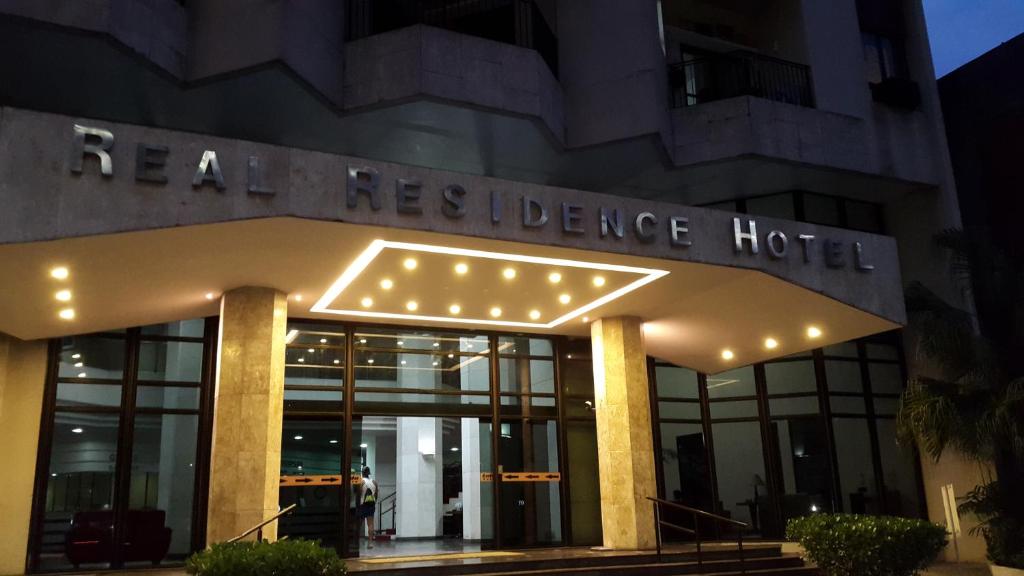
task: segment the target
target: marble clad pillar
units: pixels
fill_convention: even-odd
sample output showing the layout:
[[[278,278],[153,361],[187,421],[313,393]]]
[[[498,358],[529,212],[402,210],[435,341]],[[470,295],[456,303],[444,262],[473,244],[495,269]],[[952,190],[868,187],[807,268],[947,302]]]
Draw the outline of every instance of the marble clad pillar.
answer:
[[[653,509],[646,496],[657,496],[646,354],[641,321],[633,316],[599,319],[591,324],[602,523],[605,547],[620,550],[638,550],[653,549],[656,545]]]
[[[236,536],[277,512],[280,470],[287,301],[285,294],[269,288],[243,287],[224,293],[221,306],[209,491],[207,543],[220,542]],[[263,531],[264,538],[276,540],[276,522]]]

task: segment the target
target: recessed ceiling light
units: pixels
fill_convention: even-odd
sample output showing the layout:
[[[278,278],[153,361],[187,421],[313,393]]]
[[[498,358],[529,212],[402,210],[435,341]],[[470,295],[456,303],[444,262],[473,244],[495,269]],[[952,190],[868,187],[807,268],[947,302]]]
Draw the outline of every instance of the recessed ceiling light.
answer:
[[[394,284],[392,280],[386,278],[380,281],[380,287],[385,290],[389,290],[393,288]]]
[[[464,275],[468,272],[469,268],[466,263],[457,263],[454,268],[455,272],[460,275]]]
[[[400,340],[396,342],[398,346],[402,346],[404,345],[404,341]]]
[[[569,294],[565,293],[560,295],[558,299],[561,304],[569,304],[571,301],[571,297]]]
[[[407,361],[405,360],[403,360],[400,362],[403,366],[407,364]]]
[[[80,434],[84,432],[83,428],[78,427],[71,429],[71,432],[76,434]]]
[[[325,338],[321,338],[320,341],[321,344],[325,344],[329,341]]]
[[[79,368],[83,367],[85,363],[81,362],[76,362],[74,365],[74,367]]]
[[[453,353],[449,353],[447,356],[449,359],[454,358],[454,354]]]
[[[490,316],[496,318],[500,317],[502,313],[502,311],[500,307],[492,307],[489,312]]]
[[[337,444],[339,440],[333,439],[328,442],[331,444]]]
[[[294,440],[303,440],[303,436],[301,435],[296,435],[295,437],[294,435]]]
[[[60,280],[66,280],[69,276],[69,272],[68,268],[62,266],[51,269],[50,274],[52,278]]]
[[[721,353],[721,355],[722,359],[727,360],[731,360],[734,358],[734,354],[731,350],[727,349],[724,349]]]
[[[359,444],[360,448],[368,448],[368,444],[364,443]]]
[[[64,302],[69,302],[72,298],[72,294],[70,290],[65,289],[59,291],[55,294],[55,298],[59,301]]]
[[[303,300],[303,296],[300,294],[295,294],[293,297],[296,302],[300,302]]]
[[[588,316],[584,316],[582,319],[582,322],[586,323],[589,322],[589,318]]]
[[[304,357],[300,357],[296,360],[300,363],[304,363]]]
[[[372,307],[374,302],[372,298],[368,297],[363,297],[360,302],[361,304],[364,308],[368,308]]]
[[[572,354],[567,354],[566,357],[568,359],[572,359]]]
[[[450,451],[455,452],[459,452],[459,448],[457,447],[452,447],[450,450]]]
[[[72,308],[66,308],[59,311],[59,318],[66,320],[71,320],[75,318],[75,310]]]
[[[562,280],[562,276],[561,273],[557,272],[553,272],[548,275],[548,278],[549,282],[557,284],[558,283]]]
[[[516,270],[513,268],[505,268],[502,273],[505,278],[510,280],[515,278],[517,274]]]
[[[540,318],[541,314],[542,313],[538,310],[532,310],[529,312],[529,316],[531,320],[537,320]]]
[[[415,301],[408,301],[406,304],[406,309],[409,311],[416,311],[418,308],[418,303]]]
[[[435,348],[440,346],[439,342],[433,342],[433,347],[435,347]]]
[[[81,354],[80,353],[76,353],[71,356],[72,359],[77,359],[81,358]]]
[[[601,287],[605,285],[606,281],[604,277],[602,276],[595,276],[592,281],[593,281],[594,286],[599,287]]]
[[[307,352],[312,354],[313,352],[314,354],[315,350],[314,348],[311,348],[307,349]]]
[[[85,378],[87,377],[87,373],[85,372],[80,372],[82,373],[78,373],[77,377],[81,378]]]
[[[417,268],[418,262],[413,258],[408,258],[403,261],[403,265],[405,269],[409,270],[413,270]]]
[[[374,364],[375,360],[371,358],[367,360],[368,364]]]
[[[340,359],[337,359],[333,360],[333,362],[335,365],[340,364]]]
[[[822,335],[822,331],[818,327],[814,326],[809,326],[807,329],[807,336],[813,339],[818,338]]]
[[[449,312],[454,315],[460,314],[461,312],[461,306],[457,304],[452,304],[449,308]]]
[[[775,339],[770,337],[764,340],[764,344],[765,348],[769,349],[769,350],[777,348],[779,346],[779,342]]]
[[[212,292],[209,292],[205,294],[205,298],[208,300],[214,300],[215,296],[216,295]]]
[[[359,341],[360,344],[366,344],[367,342],[368,341],[364,338],[361,338]]]
[[[433,360],[432,365],[436,367],[436,365],[437,367],[439,363],[438,361],[434,361]]]

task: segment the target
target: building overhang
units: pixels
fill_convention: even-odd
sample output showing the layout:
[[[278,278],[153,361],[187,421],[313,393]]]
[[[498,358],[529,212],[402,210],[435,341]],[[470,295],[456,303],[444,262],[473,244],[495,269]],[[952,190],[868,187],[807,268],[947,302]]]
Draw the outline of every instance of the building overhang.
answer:
[[[585,336],[595,318],[627,314],[645,320],[650,354],[710,373],[895,328],[905,322],[898,258],[893,238],[807,224],[413,167],[205,136],[4,109],[0,140],[0,331],[25,339],[52,337],[217,314],[217,295],[243,285],[269,286],[290,294],[290,316],[464,329],[474,328]],[[50,270],[63,266],[70,272],[66,281],[51,277]],[[380,288],[383,276],[394,276],[395,289]],[[72,291],[69,303],[54,299],[62,288]],[[411,270],[402,265],[410,256],[423,263]],[[60,310],[74,308],[74,319],[61,318]],[[467,274],[454,272],[459,263],[467,265]],[[780,345],[766,348],[769,337]]]

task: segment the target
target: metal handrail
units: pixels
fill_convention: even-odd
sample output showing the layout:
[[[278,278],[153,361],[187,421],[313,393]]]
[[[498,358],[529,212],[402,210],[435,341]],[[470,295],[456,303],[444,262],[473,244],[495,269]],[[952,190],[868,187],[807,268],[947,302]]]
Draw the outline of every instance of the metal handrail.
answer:
[[[739,528],[737,540],[741,573],[745,574],[746,570],[743,546],[743,529],[750,527],[746,523],[674,502],[648,496],[646,499],[652,502],[655,519],[657,554],[660,562],[662,555],[662,527],[668,527],[694,536],[697,549],[698,570],[703,571],[702,544],[700,533],[699,518],[708,518],[717,522],[733,525]],[[687,512],[693,515],[694,525],[693,529],[686,528],[679,525],[661,520],[661,506],[666,506],[670,508]]]
[[[394,528],[395,520],[395,516],[394,511],[396,510],[397,502],[397,491],[377,501],[377,522],[376,531],[379,535],[385,532],[383,524],[383,516],[387,513],[392,513],[392,528]],[[384,508],[384,503],[394,498],[394,500],[391,504],[391,507],[386,510]]]
[[[290,512],[297,507],[297,504],[292,504],[277,513],[273,516],[252,527],[241,534],[227,541],[227,543],[233,543],[241,540],[254,532],[257,532],[257,541],[262,541],[262,529],[267,525],[277,520]]]

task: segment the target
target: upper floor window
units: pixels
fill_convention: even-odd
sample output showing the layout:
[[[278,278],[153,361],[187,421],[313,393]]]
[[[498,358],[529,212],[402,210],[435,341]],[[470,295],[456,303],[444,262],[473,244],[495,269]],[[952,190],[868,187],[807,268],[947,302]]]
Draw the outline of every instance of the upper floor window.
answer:
[[[874,33],[862,32],[862,42],[868,79],[870,83],[877,84],[892,78],[904,78],[908,76],[906,60],[903,52],[901,40]]]
[[[705,205],[705,207],[755,215],[785,219],[881,234],[885,233],[882,205],[876,203],[798,190],[753,197],[737,199]]]

